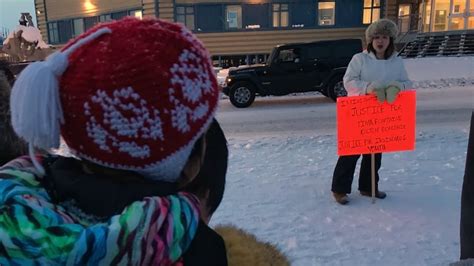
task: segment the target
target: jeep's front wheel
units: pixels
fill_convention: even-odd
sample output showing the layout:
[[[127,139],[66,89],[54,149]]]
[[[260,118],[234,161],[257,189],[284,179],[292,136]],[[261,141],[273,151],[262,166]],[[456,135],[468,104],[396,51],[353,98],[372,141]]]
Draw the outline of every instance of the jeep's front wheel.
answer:
[[[327,95],[332,99],[337,102],[337,98],[347,96],[347,92],[344,87],[343,81],[343,77],[342,76],[338,76],[338,77],[333,78],[329,83],[327,87]]]
[[[254,102],[255,98],[255,87],[251,84],[248,82],[238,82],[232,86],[231,87],[229,93],[229,97],[231,102],[235,107],[240,108],[244,108],[249,106]]]

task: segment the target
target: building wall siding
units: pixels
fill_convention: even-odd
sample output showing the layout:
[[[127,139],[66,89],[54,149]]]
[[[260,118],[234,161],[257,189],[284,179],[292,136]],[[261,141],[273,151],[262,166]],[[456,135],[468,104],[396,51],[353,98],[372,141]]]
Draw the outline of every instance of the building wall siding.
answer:
[[[48,38],[47,31],[47,22],[46,13],[45,0],[35,0],[34,2],[37,21],[36,21],[38,29],[39,29],[44,40],[47,42]]]
[[[349,0],[337,0],[336,3],[336,15],[335,13],[336,24],[346,27],[359,27],[363,25],[362,20],[363,9],[363,5],[357,1]]]
[[[397,0],[386,0],[386,5],[385,10],[386,18],[396,21],[398,18],[398,5]]]
[[[159,3],[159,18],[169,21],[174,21],[174,1],[172,0],[160,0]]]
[[[82,1],[76,0],[45,0],[46,6],[47,6],[48,20],[51,21],[63,19],[68,18],[83,17],[94,16],[99,15],[105,13],[110,13],[121,10],[141,9],[142,5],[141,0],[86,0]]]
[[[255,4],[256,2],[261,3],[269,3],[273,1],[267,0],[256,1],[254,0],[229,0],[175,0],[176,4],[191,4],[210,3],[219,3],[226,4],[231,3],[240,4],[244,3],[251,4]],[[295,2],[293,1],[287,1],[290,2]]]
[[[151,17],[153,18],[158,16],[158,14],[156,14],[157,8],[158,6],[156,0],[142,0],[143,8],[143,16],[146,17]]]
[[[200,40],[201,40],[212,55],[228,55],[247,54],[270,53],[273,47],[279,44],[302,42],[307,42],[323,40],[346,38],[354,38],[363,39],[365,28],[347,28],[343,29],[318,29],[296,30],[263,31],[247,32],[207,33],[196,34]]]
[[[365,27],[362,23],[362,3],[356,3],[352,0],[336,0],[336,25],[327,27],[314,25],[309,28],[266,29],[214,32],[196,34],[202,40],[212,55],[235,55],[269,53],[273,47],[279,44],[345,38],[359,38],[363,40]],[[74,18],[95,16],[125,10],[142,9],[144,17],[157,17],[170,21],[175,21],[175,5],[197,4],[220,5],[225,17],[225,3],[247,4],[256,2],[252,0],[135,0],[88,0],[95,7],[85,10],[84,1],[72,0],[35,0],[36,7],[41,13],[38,17],[38,23],[45,39],[49,37],[46,22],[51,21]],[[312,19],[317,25],[317,0],[289,0],[284,2],[294,6],[304,4],[306,9],[314,8]],[[385,0],[389,2],[386,6],[388,10],[389,3],[396,6],[396,0]],[[263,0],[258,3],[272,3],[278,1]],[[290,14],[290,17],[301,15],[300,13]],[[196,21],[201,18],[196,12]]]

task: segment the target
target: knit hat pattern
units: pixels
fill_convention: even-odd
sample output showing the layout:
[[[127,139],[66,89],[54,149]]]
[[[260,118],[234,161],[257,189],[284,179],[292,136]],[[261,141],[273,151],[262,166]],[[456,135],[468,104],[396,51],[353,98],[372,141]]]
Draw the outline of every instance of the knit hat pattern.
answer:
[[[77,46],[68,56],[66,69],[59,77],[59,99],[63,117],[60,130],[62,137],[74,155],[106,167],[137,172],[151,179],[172,182],[177,181],[197,139],[202,136],[211,122],[217,107],[219,91],[209,54],[202,44],[191,32],[181,25],[157,19],[138,19],[129,17],[121,20],[98,25],[68,43],[62,50],[63,54],[71,47]],[[75,44],[94,34],[98,35],[79,46]]]
[[[383,35],[388,36],[392,38],[396,38],[398,34],[398,28],[396,24],[392,21],[388,19],[379,19],[368,26],[365,33],[367,43],[373,42],[372,41],[375,35]]]

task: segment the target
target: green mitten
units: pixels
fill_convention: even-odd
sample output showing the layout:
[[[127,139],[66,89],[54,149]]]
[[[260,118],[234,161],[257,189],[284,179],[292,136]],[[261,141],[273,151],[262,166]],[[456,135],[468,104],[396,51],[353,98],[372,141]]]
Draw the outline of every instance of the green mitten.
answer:
[[[385,101],[386,97],[386,89],[384,88],[378,88],[374,90],[375,94],[376,95],[379,102],[382,103]]]
[[[386,96],[387,102],[391,104],[394,102],[397,97],[398,93],[402,90],[398,87],[394,86],[390,86],[385,89]]]
[[[384,102],[386,97],[385,92],[385,90],[386,86],[381,83],[382,82],[376,81],[370,83],[367,88],[366,91],[367,94],[374,94],[376,95],[379,102],[382,103]]]

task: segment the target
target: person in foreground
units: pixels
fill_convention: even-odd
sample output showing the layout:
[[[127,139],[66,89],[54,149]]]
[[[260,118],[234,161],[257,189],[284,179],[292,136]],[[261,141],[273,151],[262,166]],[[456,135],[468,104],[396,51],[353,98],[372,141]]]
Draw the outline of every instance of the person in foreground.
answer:
[[[199,238],[206,229],[201,223],[201,205],[195,191],[185,189],[194,181],[202,165],[206,147],[205,134],[213,119],[217,107],[219,91],[208,54],[201,43],[183,26],[159,20],[126,18],[122,20],[98,25],[67,44],[61,51],[54,54],[45,61],[33,63],[23,70],[13,87],[10,102],[12,126],[18,136],[27,141],[29,155],[13,160],[0,168],[0,264],[35,265],[110,265],[122,264],[143,265],[181,265],[187,258],[208,265],[227,265],[225,248],[219,236]],[[35,154],[35,148],[46,150],[60,148],[60,135],[74,157]],[[196,258],[191,256],[194,246],[208,245],[214,256]],[[208,191],[198,185],[199,191]],[[195,252],[198,257],[207,254]]]
[[[474,222],[474,110],[471,115],[470,129],[469,134],[466,162],[462,188],[461,203],[460,232],[460,260],[449,265],[452,266],[470,266],[474,265],[474,230],[473,226]]]
[[[381,19],[374,22],[367,28],[366,32],[367,50],[361,53],[354,55],[343,78],[345,88],[350,96],[366,95],[374,94],[380,103],[387,102],[392,105],[400,91],[410,88],[412,86],[401,58],[397,56],[394,45],[394,40],[398,33],[398,29],[395,23],[387,19]],[[351,193],[351,188],[356,165],[358,160],[361,155],[352,155],[350,156],[340,156],[336,165],[333,176],[332,185],[332,190],[333,196],[337,202],[344,205],[350,201],[347,195]],[[371,154],[364,154],[362,160],[360,170],[358,188],[362,196],[371,196]],[[379,153],[375,155],[376,179],[375,196],[381,200],[386,197],[386,193],[378,189],[379,173],[382,155]]]
[[[247,265],[258,266],[272,265],[275,266],[286,266],[290,265],[289,260],[280,251],[277,247],[269,243],[262,242],[253,235],[232,225],[217,225],[214,231],[206,225],[210,220],[222,200],[224,194],[228,161],[228,153],[227,142],[224,133],[218,123],[214,121],[207,132],[205,137],[206,145],[206,149],[203,163],[197,176],[190,184],[182,189],[197,195],[200,200],[201,206],[201,220],[199,224],[198,230],[189,250],[184,256],[184,265],[223,265],[224,260],[228,260],[228,265],[233,266]],[[227,253],[226,259],[221,258],[220,255],[222,250]],[[199,230],[202,226],[203,230]]]
[[[461,220],[460,235],[461,259],[467,259],[469,258],[474,259],[474,227],[473,229],[474,221],[474,111],[471,116],[471,122],[469,138],[466,161],[465,172],[463,181],[461,205]],[[472,261],[473,265],[474,261]]]

